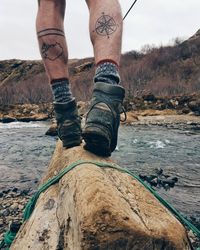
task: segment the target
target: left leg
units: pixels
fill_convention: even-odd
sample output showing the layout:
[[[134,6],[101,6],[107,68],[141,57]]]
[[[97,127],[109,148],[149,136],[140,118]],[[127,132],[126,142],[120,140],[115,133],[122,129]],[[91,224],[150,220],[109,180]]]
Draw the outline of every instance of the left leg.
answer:
[[[53,101],[58,127],[58,134],[63,143],[63,147],[71,147],[79,145],[81,141],[81,134],[80,119],[78,115],[75,99],[72,95],[70,88],[69,80],[68,65],[68,53],[63,24],[64,20],[65,8],[65,0],[39,0],[39,5],[37,18],[36,22],[36,26],[40,50],[43,61],[49,80],[52,90],[54,102]]]
[[[50,85],[53,80],[60,79],[69,78],[68,67],[68,52],[67,45],[65,37],[64,28],[65,1],[66,0],[40,0],[39,5],[36,22],[36,27],[39,46],[41,55],[46,70],[47,76],[48,74]]]

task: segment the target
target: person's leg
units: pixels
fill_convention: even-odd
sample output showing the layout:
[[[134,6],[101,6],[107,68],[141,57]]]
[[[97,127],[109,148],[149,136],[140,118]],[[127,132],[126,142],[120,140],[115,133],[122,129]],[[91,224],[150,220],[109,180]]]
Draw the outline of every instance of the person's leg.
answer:
[[[80,144],[80,136],[81,132],[80,125],[80,120],[77,114],[77,110],[75,100],[71,93],[69,81],[68,64],[68,53],[67,46],[65,38],[63,20],[64,22],[65,6],[65,0],[39,0],[39,7],[36,22],[37,35],[41,54],[43,61],[51,86],[53,95],[55,112],[58,125],[58,133],[60,138],[63,142],[63,146],[68,147],[76,146]]]
[[[67,64],[68,60],[68,53],[67,46],[65,38],[63,22],[64,21],[65,5],[65,0],[39,0],[39,7],[36,21],[36,25],[37,33],[41,55],[44,63],[47,74],[49,78],[50,82],[55,79],[67,78],[69,77]]]
[[[121,9],[118,0],[87,0],[88,7],[90,12],[90,35],[93,46],[96,66],[96,72],[94,78],[94,87],[91,108],[88,114],[85,127],[83,133],[83,137],[86,143],[85,148],[88,150],[100,155],[109,156],[116,146],[118,130],[120,119],[120,113],[125,91],[120,85],[120,78],[118,70],[121,53],[122,29],[122,22],[123,24]]]
[[[90,31],[90,35],[94,50],[95,62],[97,65],[101,61],[106,59],[114,61],[118,66],[120,62],[121,53],[122,31],[123,23],[121,9],[118,0],[87,0],[87,2],[90,14],[90,22],[89,27]]]

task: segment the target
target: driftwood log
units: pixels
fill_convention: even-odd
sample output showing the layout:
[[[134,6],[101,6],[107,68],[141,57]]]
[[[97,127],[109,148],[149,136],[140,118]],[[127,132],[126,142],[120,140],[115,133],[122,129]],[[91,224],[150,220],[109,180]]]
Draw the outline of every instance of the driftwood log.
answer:
[[[178,249],[182,250],[191,249],[184,227],[156,200],[152,194],[148,191],[136,180],[131,177],[127,174],[114,169],[104,168],[100,168],[92,164],[85,164],[76,167],[68,173],[56,184],[50,187],[46,192],[42,193],[30,218],[22,226],[17,236],[10,249],[13,250],[59,250],[63,249],[70,250],[133,250],[131,249],[143,250],[154,249],[152,250]],[[81,146],[70,149],[63,149],[59,140],[46,175],[43,179],[42,184],[50,178],[58,174],[59,171],[74,161],[81,160],[112,161],[110,158],[101,158],[84,150]]]

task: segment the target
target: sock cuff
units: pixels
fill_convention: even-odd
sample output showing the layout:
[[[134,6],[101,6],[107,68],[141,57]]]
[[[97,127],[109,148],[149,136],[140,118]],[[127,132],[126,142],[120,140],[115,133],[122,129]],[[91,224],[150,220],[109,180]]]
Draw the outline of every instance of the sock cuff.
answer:
[[[64,78],[59,78],[61,79],[53,79],[51,82],[51,88],[53,96],[53,101],[56,103],[68,103],[68,102],[73,100],[73,97],[71,92],[70,85],[68,79]]]
[[[69,83],[69,79],[67,78],[57,78],[59,79],[55,79],[51,80],[50,84],[53,85],[58,83],[59,84],[61,82],[65,82]]]
[[[112,84],[118,84],[120,83],[120,79],[118,66],[117,65],[109,61],[105,60],[100,62],[103,62],[96,67],[95,75],[93,80],[95,83],[98,82],[104,82]]]
[[[109,63],[114,64],[118,69],[119,67],[118,62],[117,64],[114,60],[110,59],[102,59],[104,60],[100,60],[97,64],[96,62],[96,67],[97,67],[105,63]]]

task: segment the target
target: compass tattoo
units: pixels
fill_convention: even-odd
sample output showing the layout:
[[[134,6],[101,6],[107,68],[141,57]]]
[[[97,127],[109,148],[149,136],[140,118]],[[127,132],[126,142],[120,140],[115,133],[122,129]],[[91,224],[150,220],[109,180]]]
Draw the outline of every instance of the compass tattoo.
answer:
[[[115,32],[117,28],[117,25],[115,21],[111,16],[107,15],[106,16],[104,12],[102,12],[102,16],[99,18],[98,18],[95,26],[95,30],[97,34],[103,36],[107,36],[107,38],[109,38],[111,34]]]

